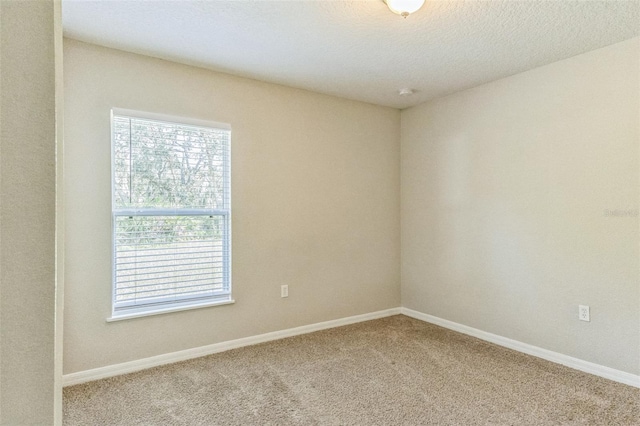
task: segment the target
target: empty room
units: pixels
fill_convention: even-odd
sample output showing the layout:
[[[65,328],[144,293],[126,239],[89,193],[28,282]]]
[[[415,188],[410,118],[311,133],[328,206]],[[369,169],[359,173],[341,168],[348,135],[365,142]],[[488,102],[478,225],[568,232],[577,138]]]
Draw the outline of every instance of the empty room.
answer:
[[[291,1],[0,0],[1,45],[0,246],[0,425],[640,425],[640,1],[431,1],[427,0]]]

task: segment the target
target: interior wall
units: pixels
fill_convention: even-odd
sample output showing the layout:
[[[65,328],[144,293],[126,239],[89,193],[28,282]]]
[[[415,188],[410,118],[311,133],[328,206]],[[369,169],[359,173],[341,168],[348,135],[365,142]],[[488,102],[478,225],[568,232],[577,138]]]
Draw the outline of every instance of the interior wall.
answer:
[[[61,386],[56,377],[55,336],[56,295],[55,290],[55,181],[56,118],[55,109],[55,53],[56,27],[60,22],[52,0],[36,1],[0,1],[0,285],[0,425],[57,424],[60,420]]]
[[[458,93],[401,112],[401,140],[402,306],[513,339],[634,374],[640,374],[639,193],[640,37]],[[578,304],[591,306],[591,322],[578,321]]]
[[[399,249],[399,156],[400,114],[398,110],[297,90],[65,39],[64,57],[65,83],[65,290],[64,373],[70,373],[283,329],[400,306]],[[232,154],[233,290],[234,304],[106,323],[111,311],[110,108],[116,107],[230,123],[232,127]],[[281,284],[289,284],[289,298],[280,298]]]

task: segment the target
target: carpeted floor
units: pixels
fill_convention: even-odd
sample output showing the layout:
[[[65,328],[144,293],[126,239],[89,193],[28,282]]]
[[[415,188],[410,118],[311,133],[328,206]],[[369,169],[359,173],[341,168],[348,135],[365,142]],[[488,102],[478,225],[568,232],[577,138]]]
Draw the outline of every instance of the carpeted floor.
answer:
[[[580,372],[410,318],[400,315],[239,349],[118,377],[64,388],[64,425],[426,425],[640,425],[640,390]]]

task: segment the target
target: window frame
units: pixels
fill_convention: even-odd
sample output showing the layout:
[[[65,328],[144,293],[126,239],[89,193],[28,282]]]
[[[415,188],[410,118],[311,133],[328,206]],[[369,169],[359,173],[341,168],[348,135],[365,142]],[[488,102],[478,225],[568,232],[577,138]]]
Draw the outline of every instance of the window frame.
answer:
[[[232,209],[231,202],[231,126],[225,123],[119,108],[112,108],[110,112],[111,146],[111,252],[111,267],[112,271],[111,284],[111,316],[107,318],[107,322],[166,313],[212,306],[231,304],[235,303],[232,294],[232,256],[231,245],[232,239],[231,216]],[[223,165],[224,188],[228,188],[226,195],[227,209],[195,208],[116,208],[116,194],[115,139],[114,120],[115,116],[185,126],[228,131],[230,136]],[[117,252],[116,233],[116,218],[123,216],[139,216],[143,217],[158,216],[184,217],[189,216],[223,216],[227,235],[223,240],[223,249],[226,253],[226,257],[223,261],[223,287],[229,290],[217,295],[198,297],[183,296],[177,300],[173,297],[173,301],[167,300],[172,296],[158,297],[158,302],[139,305],[117,307],[116,300],[117,281],[116,256]]]

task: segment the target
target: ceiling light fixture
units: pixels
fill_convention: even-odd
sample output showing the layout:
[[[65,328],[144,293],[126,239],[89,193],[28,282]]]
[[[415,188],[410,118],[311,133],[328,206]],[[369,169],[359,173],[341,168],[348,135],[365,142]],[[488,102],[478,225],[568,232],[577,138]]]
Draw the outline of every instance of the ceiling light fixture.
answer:
[[[387,5],[391,11],[404,17],[405,18],[420,9],[424,4],[426,0],[383,0]]]

